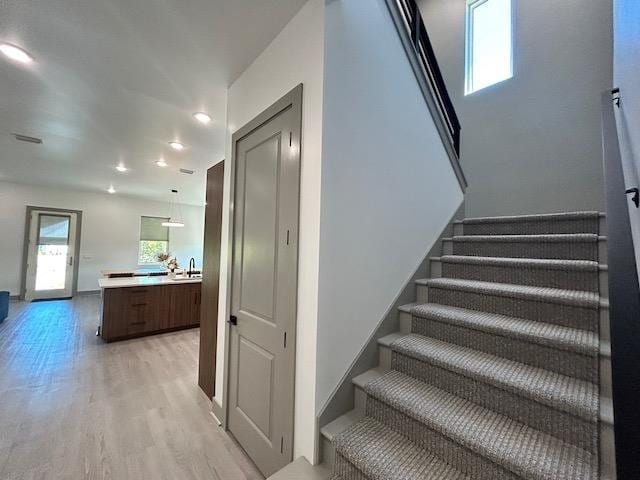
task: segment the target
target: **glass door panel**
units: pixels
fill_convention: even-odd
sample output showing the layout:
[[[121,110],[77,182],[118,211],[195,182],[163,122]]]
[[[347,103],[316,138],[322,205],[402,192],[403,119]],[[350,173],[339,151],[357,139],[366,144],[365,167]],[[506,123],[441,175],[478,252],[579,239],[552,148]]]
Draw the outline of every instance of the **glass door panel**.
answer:
[[[41,214],[39,218],[35,287],[35,291],[52,290],[61,290],[65,288],[68,262],[69,244],[70,217],[53,215]]]
[[[28,256],[26,268],[25,300],[65,298],[71,297],[73,292],[76,231],[77,213],[40,210],[32,210],[30,219]]]

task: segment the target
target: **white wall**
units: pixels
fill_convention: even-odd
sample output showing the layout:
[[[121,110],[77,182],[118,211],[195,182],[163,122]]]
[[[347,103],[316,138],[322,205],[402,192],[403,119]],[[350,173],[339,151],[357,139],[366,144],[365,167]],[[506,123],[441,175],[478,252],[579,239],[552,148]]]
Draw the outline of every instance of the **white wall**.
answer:
[[[26,205],[82,210],[82,224],[78,286],[78,291],[90,291],[97,290],[101,270],[117,268],[133,268],[137,266],[140,220],[141,215],[167,216],[170,204],[131,197],[79,191],[55,189],[39,186],[0,182],[0,256],[3,266],[3,273],[0,277],[0,290],[9,290],[12,295],[19,295],[20,288],[26,209]],[[194,257],[199,266],[202,261],[204,218],[204,207],[182,205],[185,228],[170,229],[170,250],[178,259],[181,264],[187,265],[190,257]]]
[[[640,122],[640,90],[639,86],[640,78],[640,3],[636,0],[615,0],[614,35],[614,85],[620,88],[622,100],[617,116],[621,150],[625,172],[625,179],[628,187],[635,187],[640,185]],[[633,231],[637,262],[640,271],[640,211],[629,201],[631,225]]]
[[[462,202],[463,195],[391,19],[384,0],[368,0],[364,2],[328,1],[326,7],[323,140],[319,295],[318,302],[318,364],[316,402],[319,412],[373,332]]]
[[[448,88],[462,124],[462,165],[470,183],[466,203],[466,215],[498,215],[595,209],[602,210],[604,203],[600,119],[600,92],[611,88],[612,72],[612,0],[514,0],[514,78],[466,97],[464,93],[464,32],[466,0],[421,0],[421,5],[425,21]]]
[[[294,457],[305,455],[309,460],[313,458],[315,431],[315,363],[318,263],[321,151],[324,14],[324,0],[310,0],[256,60],[229,88],[228,95],[226,158],[231,160],[231,135],[297,85],[303,83],[304,89],[303,100],[301,182],[299,245],[298,308],[295,407]],[[229,161],[225,167],[225,186],[221,262],[221,279],[218,338],[218,349],[215,402],[220,406],[224,395],[223,372],[226,367],[224,354],[225,322],[228,315],[227,309],[229,270],[230,174],[233,167]]]

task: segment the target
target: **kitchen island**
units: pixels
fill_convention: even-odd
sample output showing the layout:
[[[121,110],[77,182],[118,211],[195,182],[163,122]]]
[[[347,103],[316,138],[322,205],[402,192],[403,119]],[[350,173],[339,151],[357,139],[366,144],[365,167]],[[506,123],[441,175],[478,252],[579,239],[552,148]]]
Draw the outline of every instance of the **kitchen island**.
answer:
[[[179,276],[174,278],[169,276],[137,276],[125,278],[101,278],[99,282],[102,298],[101,324],[98,330],[104,341],[108,342],[199,326],[200,312],[201,278]]]

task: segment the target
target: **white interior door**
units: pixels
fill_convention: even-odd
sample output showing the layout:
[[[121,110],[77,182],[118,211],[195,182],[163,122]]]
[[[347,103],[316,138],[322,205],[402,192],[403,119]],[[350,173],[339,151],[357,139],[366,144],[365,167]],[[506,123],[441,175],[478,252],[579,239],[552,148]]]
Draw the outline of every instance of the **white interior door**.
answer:
[[[30,301],[41,299],[67,298],[72,296],[74,276],[74,264],[76,260],[75,243],[77,223],[77,213],[40,210],[32,210],[30,220],[28,254],[27,258],[25,299]]]
[[[231,305],[228,416],[229,429],[266,478],[293,460],[293,438],[296,320],[300,162],[298,143],[300,119],[301,87],[295,93],[279,104],[282,109],[256,128],[251,124],[245,128],[251,132],[234,141],[236,174],[235,179],[233,263]]]

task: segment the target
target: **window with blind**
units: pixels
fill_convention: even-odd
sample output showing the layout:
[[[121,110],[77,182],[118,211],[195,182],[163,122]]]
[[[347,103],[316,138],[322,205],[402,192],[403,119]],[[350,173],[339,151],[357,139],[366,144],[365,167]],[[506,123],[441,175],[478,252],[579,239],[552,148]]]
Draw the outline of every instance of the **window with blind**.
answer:
[[[139,254],[138,262],[140,265],[151,264],[159,264],[158,254],[169,254],[169,227],[162,226],[162,222],[168,222],[168,218],[141,216],[140,231]]]

